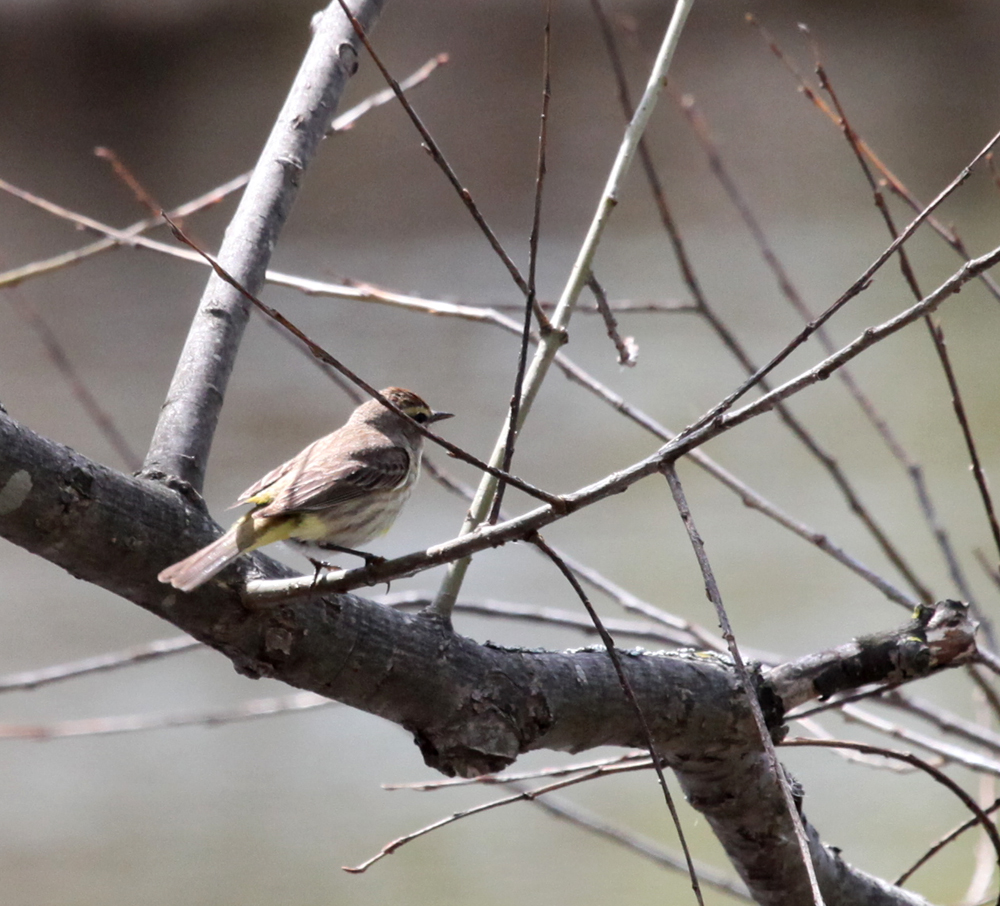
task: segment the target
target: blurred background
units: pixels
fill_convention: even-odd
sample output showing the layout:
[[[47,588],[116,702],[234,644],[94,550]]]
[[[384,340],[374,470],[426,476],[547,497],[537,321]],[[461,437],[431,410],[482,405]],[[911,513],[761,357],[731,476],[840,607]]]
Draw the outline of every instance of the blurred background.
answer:
[[[336,705],[251,722],[37,742],[0,740],[0,868],[4,902],[25,906],[282,904],[652,902],[687,895],[688,881],[524,804],[486,813],[412,843],[361,877],[341,872],[399,836],[498,791],[383,792],[379,784],[432,778],[404,730]],[[930,200],[999,128],[1000,6],[987,0],[745,4],[700,0],[686,26],[670,87],[693,96],[722,155],[802,297],[817,312],[829,305],[889,243],[850,149],[743,18],[751,9],[807,74],[813,53],[796,26],[807,22],[854,127],[920,199]],[[252,167],[307,45],[314,3],[8,0],[0,4],[0,178],[116,227],[146,216],[94,147],[111,147],[165,208],[181,203]],[[142,457],[206,276],[202,267],[148,252],[117,250],[5,291],[0,302],[0,400],[15,419],[108,465],[125,468],[52,364],[24,309],[41,314],[84,381]],[[323,146],[273,258],[274,269],[324,280],[355,279],[418,295],[479,305],[517,304],[519,294],[395,105],[384,106]],[[526,269],[541,88],[543,5],[535,0],[389,2],[373,39],[397,79],[444,51],[451,61],[412,94],[417,109],[516,261]],[[680,471],[741,643],[793,657],[903,622],[907,614],[802,541],[776,528],[693,467]],[[518,341],[491,327],[270,289],[265,298],[374,385],[402,384],[457,415],[442,433],[483,458],[490,452],[509,400]],[[624,126],[610,70],[588,3],[555,3],[550,134],[538,283],[543,299],[557,298],[602,188]],[[716,180],[675,99],[663,97],[649,134],[653,156],[707,296],[760,362],[802,327]],[[243,346],[209,464],[206,498],[217,518],[247,484],[344,419],[353,405],[304,358],[254,317]],[[988,615],[997,604],[971,553],[979,547],[996,560],[925,329],[917,324],[856,362],[855,373],[929,480],[936,503]],[[807,815],[848,860],[890,879],[964,816],[955,801],[920,777],[877,774],[824,751],[783,753],[805,790]],[[177,634],[172,626],[5,543],[0,546],[0,673],[34,669]],[[741,371],[704,324],[689,314],[627,314],[619,320],[640,347],[637,367],[622,369],[598,319],[577,315],[566,354],[674,431],[691,422],[739,382]],[[664,483],[653,480],[549,530],[546,538],[664,610],[714,628],[715,620]],[[36,725],[140,713],[210,712],[291,689],[238,676],[218,653],[203,651],[0,698],[0,721]],[[650,453],[659,444],[554,371],[541,393],[517,452],[515,472],[553,491],[570,491]],[[937,596],[956,595],[902,472],[834,379],[797,397],[792,407],[835,456]],[[705,450],[761,492],[896,582],[900,581],[814,462],[771,415],[714,440]],[[689,299],[638,168],[629,180],[594,268],[612,299],[664,302]],[[998,303],[972,285],[941,312],[987,472],[997,473]],[[477,557],[462,595],[579,609],[552,565],[518,545]],[[676,851],[673,832],[652,776],[628,776],[573,791],[573,800]],[[92,236],[0,193],[0,271],[81,246]],[[426,477],[393,532],[372,550],[397,555],[454,535],[465,506]],[[668,2],[607,2],[636,97],[672,9]],[[998,243],[998,190],[982,170],[940,211],[978,255]],[[840,344],[912,302],[893,264],[830,325]],[[458,631],[509,644],[558,647],[585,644],[583,635],[463,616]],[[963,892],[973,863],[969,843],[949,850],[916,878],[928,897],[953,900]],[[961,263],[935,236],[920,234],[910,246],[926,293]],[[970,715],[973,698],[957,677],[941,677],[913,691]],[[234,206],[231,199],[188,223],[190,232],[214,249]],[[703,821],[683,811],[698,857],[730,871]],[[384,86],[365,58],[341,111]],[[778,371],[787,378],[821,357],[812,344]],[[441,576],[430,572],[392,587],[433,590]],[[517,763],[527,769],[566,760],[544,752]],[[470,483],[477,476],[432,451],[431,457]],[[830,722],[831,731],[866,739],[864,731]]]

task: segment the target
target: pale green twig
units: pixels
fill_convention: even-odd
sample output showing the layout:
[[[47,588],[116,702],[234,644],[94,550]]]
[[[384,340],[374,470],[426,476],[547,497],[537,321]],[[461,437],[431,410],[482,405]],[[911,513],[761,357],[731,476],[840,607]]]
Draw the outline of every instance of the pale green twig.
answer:
[[[520,431],[558,350],[565,340],[565,331],[581,292],[591,277],[591,263],[604,230],[617,203],[620,185],[629,168],[666,80],[666,76],[682,30],[695,0],[677,0],[672,18],[666,32],[642,97],[626,130],[589,229],[551,319],[551,328],[542,339],[525,376],[516,429]],[[440,619],[448,621],[470,561],[466,558],[451,563],[434,602],[428,610]],[[484,475],[461,530],[461,535],[474,531],[488,515],[498,482],[492,475]],[[489,462],[495,466],[499,465],[504,454],[509,427],[505,422]]]

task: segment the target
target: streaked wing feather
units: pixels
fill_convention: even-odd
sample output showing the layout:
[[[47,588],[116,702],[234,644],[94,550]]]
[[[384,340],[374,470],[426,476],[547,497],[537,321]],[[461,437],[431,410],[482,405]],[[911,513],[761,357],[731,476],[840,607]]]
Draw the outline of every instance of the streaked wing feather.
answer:
[[[235,503],[229,508],[234,508],[246,503],[282,478],[292,469],[297,467],[297,458],[286,462],[272,470],[240,494]]]
[[[405,448],[394,447],[360,451],[349,461],[335,465],[323,463],[323,457],[298,457],[280,470],[282,482],[288,486],[278,490],[273,500],[256,512],[262,515],[274,515],[284,512],[322,510],[339,503],[358,498],[368,493],[393,489],[404,481],[409,469],[410,457]],[[277,476],[271,483],[277,483]]]

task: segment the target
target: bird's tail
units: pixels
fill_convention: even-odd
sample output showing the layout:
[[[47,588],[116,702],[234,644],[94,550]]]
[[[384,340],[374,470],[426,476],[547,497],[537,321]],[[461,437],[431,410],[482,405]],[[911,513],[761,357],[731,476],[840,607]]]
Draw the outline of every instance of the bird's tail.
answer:
[[[186,558],[168,567],[159,573],[158,580],[185,592],[190,592],[209,580],[239,557],[245,548],[240,547],[237,529],[241,526],[239,522],[218,539]]]

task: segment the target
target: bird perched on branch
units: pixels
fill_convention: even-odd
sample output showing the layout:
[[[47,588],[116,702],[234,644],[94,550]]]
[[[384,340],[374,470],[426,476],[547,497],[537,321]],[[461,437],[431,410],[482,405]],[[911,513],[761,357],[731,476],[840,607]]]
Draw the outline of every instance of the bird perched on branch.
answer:
[[[296,456],[263,477],[239,496],[236,506],[246,503],[254,505],[225,534],[199,551],[160,572],[157,579],[183,591],[193,591],[243,554],[273,542],[286,541],[359,555],[368,561],[376,558],[355,548],[388,531],[418,480],[424,438],[417,427],[451,417],[451,413],[434,411],[412,391],[393,387],[380,392],[405,414],[401,416],[373,398],[357,407],[343,427],[307,446]]]

